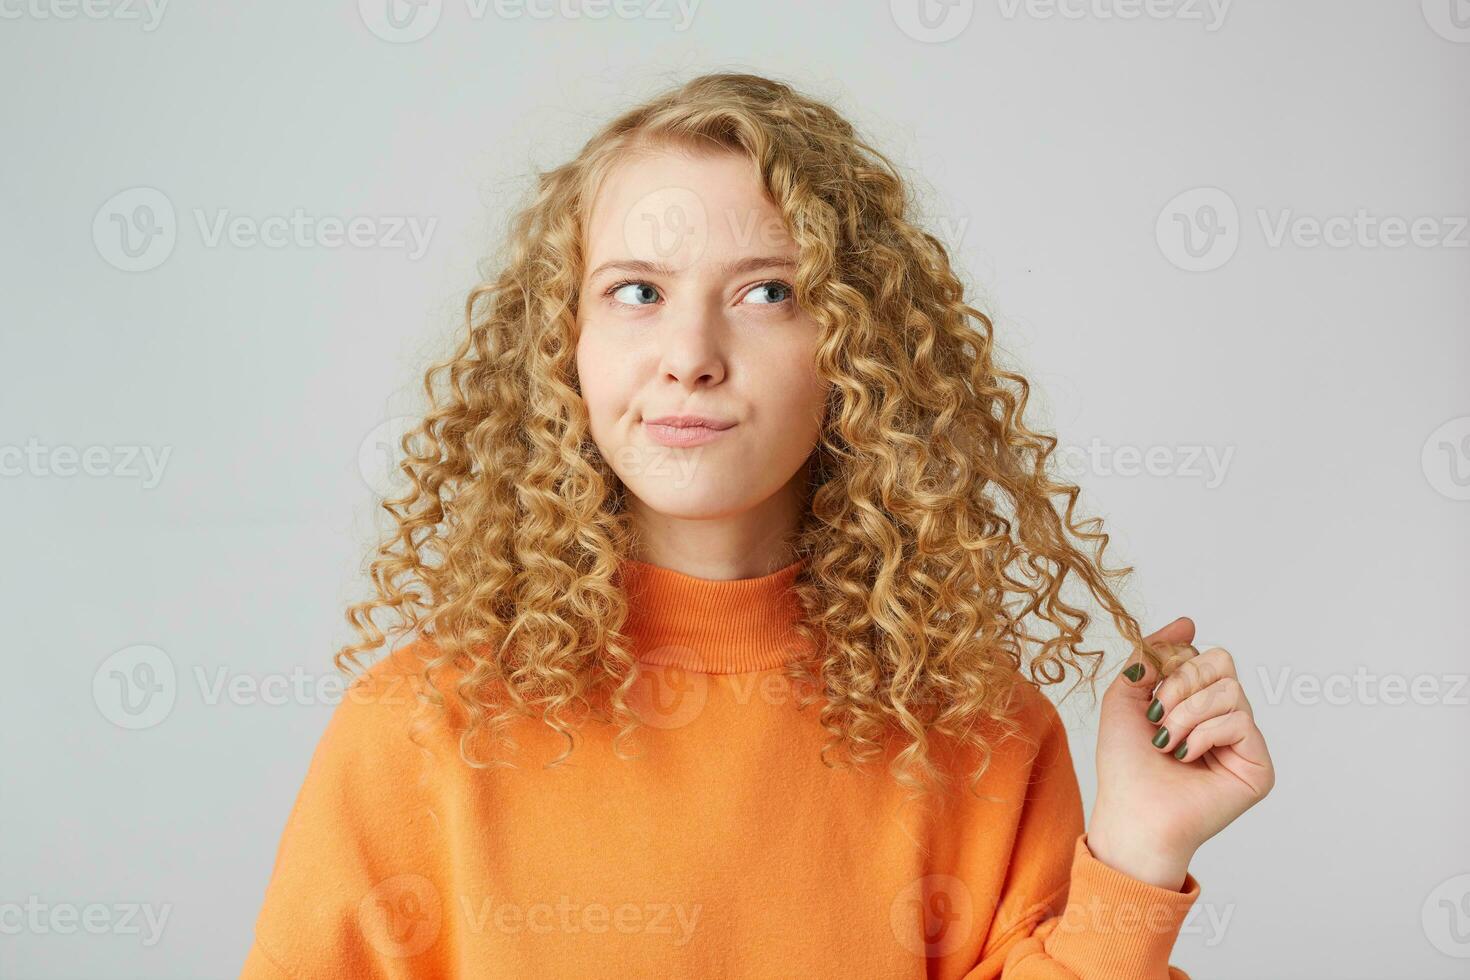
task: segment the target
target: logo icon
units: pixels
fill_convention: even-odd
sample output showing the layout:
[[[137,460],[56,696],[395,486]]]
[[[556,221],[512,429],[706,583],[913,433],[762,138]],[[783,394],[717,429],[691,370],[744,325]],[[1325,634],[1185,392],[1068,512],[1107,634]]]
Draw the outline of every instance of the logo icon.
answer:
[[[431,33],[438,24],[442,11],[442,0],[359,0],[358,5],[360,18],[371,33],[383,40],[393,43],[410,43],[421,39]]]
[[[625,244],[633,255],[679,268],[696,262],[705,251],[709,233],[707,212],[700,196],[692,190],[681,187],[667,187],[652,191],[640,198],[629,210],[624,220],[623,235]]]
[[[1463,416],[1446,422],[1432,432],[1422,447],[1421,462],[1426,479],[1438,493],[1452,500],[1470,500],[1470,416]]]
[[[907,36],[923,43],[940,43],[953,39],[963,32],[972,20],[974,12],[974,0],[890,0],[890,12],[895,25]]]
[[[637,678],[629,693],[628,706],[641,722],[650,727],[664,730],[680,728],[694,721],[703,711],[709,697],[709,678],[702,672],[687,670],[680,666],[639,663]],[[688,652],[687,648],[668,648]]]
[[[383,880],[362,898],[358,908],[358,926],[372,946],[384,955],[395,958],[405,958],[417,955],[428,949],[438,937],[442,921],[441,897],[431,881],[420,874],[398,874]]]
[[[166,652],[154,646],[139,644],[119,650],[107,657],[93,675],[93,700],[103,716],[120,728],[135,730],[150,728],[164,721],[173,709],[177,696],[177,677],[174,664]]]
[[[379,501],[402,495],[411,487],[408,476],[399,469],[405,457],[400,447],[403,438],[422,421],[416,416],[404,415],[391,418],[381,423],[368,433],[359,446],[358,455],[359,474]]]
[[[895,936],[904,947],[917,956],[928,957],[944,956],[958,948],[970,938],[975,918],[973,897],[968,886],[960,878],[943,874],[930,874],[911,882],[895,898],[890,907],[890,923]]]
[[[1186,271],[1201,272],[1220,268],[1233,256],[1239,243],[1240,229],[1238,211],[1232,198],[1225,191],[1212,187],[1200,187],[1181,193],[1168,202],[1161,211],[1156,222],[1156,240],[1163,255],[1175,266]]]
[[[126,272],[148,271],[160,265],[172,254],[177,238],[177,225],[174,208],[168,197],[155,188],[140,186],[119,192],[103,204],[95,214],[92,231],[94,244],[100,256],[112,266]]]
[[[1431,891],[1422,907],[1422,924],[1426,936],[1435,949],[1448,956],[1459,958],[1470,958],[1470,874],[1460,874],[1443,881]]]
[[[1470,0],[1421,0],[1422,11],[1428,25],[1441,37],[1456,43],[1470,43]]]

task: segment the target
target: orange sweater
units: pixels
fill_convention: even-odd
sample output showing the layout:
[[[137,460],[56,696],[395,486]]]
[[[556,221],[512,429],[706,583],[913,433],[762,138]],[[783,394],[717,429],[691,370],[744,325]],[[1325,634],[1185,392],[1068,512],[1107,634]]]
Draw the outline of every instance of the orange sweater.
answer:
[[[632,610],[626,631],[647,674],[639,686],[641,727],[630,747],[644,756],[624,762],[611,753],[612,726],[586,725],[571,757],[554,770],[541,765],[561,753],[565,743],[540,721],[519,722],[517,768],[472,769],[462,763],[450,721],[436,722],[424,753],[407,738],[412,684],[431,640],[420,639],[373,664],[335,709],[286,824],[242,976],[248,980],[414,977],[908,977],[1031,980],[1186,978],[1167,958],[1200,886],[1191,874],[1179,892],[1144,883],[1100,862],[1087,850],[1081,799],[1064,728],[1054,705],[1031,684],[1019,684],[1018,715],[1039,741],[1039,752],[1015,738],[999,744],[980,789],[993,800],[955,792],[945,803],[909,803],[886,769],[825,768],[817,755],[826,737],[811,708],[795,711],[779,665],[798,647],[791,629],[798,608],[788,588],[802,563],[753,579],[712,582],[630,560],[626,582]]]

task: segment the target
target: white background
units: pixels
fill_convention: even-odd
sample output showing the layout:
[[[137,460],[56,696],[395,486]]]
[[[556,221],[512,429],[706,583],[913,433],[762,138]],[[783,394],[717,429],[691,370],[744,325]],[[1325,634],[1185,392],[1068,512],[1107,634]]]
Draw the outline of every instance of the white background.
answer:
[[[1466,779],[1470,488],[1470,129],[1470,18],[1465,0],[1186,3],[1073,0],[1070,6],[963,0],[920,21],[916,4],[708,0],[694,9],[630,4],[637,16],[445,1],[420,8],[422,38],[406,42],[387,27],[382,1],[107,8],[93,16],[55,0],[0,0],[0,463],[0,598],[7,638],[0,712],[0,975],[21,977],[236,976],[287,814],[333,702],[332,688],[263,699],[249,685],[331,676],[330,653],[352,636],[341,608],[366,594],[360,564],[372,539],[376,444],[417,402],[420,373],[458,328],[463,298],[534,171],[562,163],[612,114],[702,70],[747,70],[778,77],[835,104],[917,181],[933,232],[949,243],[1006,350],[1038,388],[1033,422],[1094,453],[1077,476],[1113,536],[1110,558],[1138,569],[1129,597],[1150,628],[1186,613],[1235,656],[1279,770],[1275,792],[1201,850],[1192,866],[1204,893],[1172,960],[1198,978],[1466,977],[1470,962],[1470,780]],[[313,219],[372,221],[372,244],[334,247],[320,234],[284,248],[207,237],[220,216],[256,224],[300,210]],[[134,729],[108,684],[142,665],[173,672],[174,687]],[[174,210],[174,236],[128,257],[118,226],[161,198]],[[23,921],[26,903],[110,910],[98,935]],[[1092,707],[1080,698],[1064,706],[1085,791],[1093,791]],[[1339,246],[1312,241],[1311,223],[1363,214]],[[422,255],[388,235],[393,216],[432,228]],[[1183,228],[1220,231],[1199,257],[1184,251]],[[1128,451],[1155,455],[1153,470],[1127,471]],[[91,446],[94,475],[66,471]],[[168,917],[150,942],[144,912]],[[1418,218],[1421,241],[1393,245]]]

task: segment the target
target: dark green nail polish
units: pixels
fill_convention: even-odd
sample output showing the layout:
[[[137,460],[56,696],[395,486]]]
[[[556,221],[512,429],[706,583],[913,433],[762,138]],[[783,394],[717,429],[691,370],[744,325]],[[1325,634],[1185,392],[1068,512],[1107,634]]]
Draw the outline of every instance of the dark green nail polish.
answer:
[[[1172,754],[1174,758],[1181,760],[1187,751],[1187,742],[1181,742],[1180,744]]]
[[[1145,671],[1145,666],[1141,663],[1135,663],[1126,669],[1123,673],[1128,680],[1135,683],[1141,679]]]
[[[1164,713],[1163,707],[1160,701],[1155,698],[1150,704],[1146,713],[1147,720],[1156,724],[1161,719]]]
[[[1160,726],[1152,740],[1152,744],[1157,748],[1162,749],[1167,743],[1169,739],[1169,734],[1167,730],[1164,726]]]

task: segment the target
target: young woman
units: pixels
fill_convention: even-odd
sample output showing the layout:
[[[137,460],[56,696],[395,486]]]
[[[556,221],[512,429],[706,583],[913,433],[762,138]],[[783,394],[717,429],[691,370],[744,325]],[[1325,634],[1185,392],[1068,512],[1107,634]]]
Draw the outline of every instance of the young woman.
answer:
[[[969,306],[940,242],[913,225],[902,178],[829,107],[756,75],[704,75],[614,120],[568,164],[542,175],[491,280],[472,292],[461,346],[427,375],[431,409],[404,444],[413,491],[385,504],[397,527],[371,564],[377,596],[347,614],[363,639],[337,654],[344,670],[387,639],[372,617],[385,609],[411,640],[361,673],[332,717],[288,821],[243,973],[246,978],[407,977],[1183,977],[1167,960],[1200,885],[1186,869],[1197,848],[1270,791],[1274,768],[1225,649],[1195,650],[1192,623],[1182,617],[1146,639],[1114,594],[1099,523],[1073,517],[1078,489],[1049,475],[1054,439],[1023,424],[1028,383],[994,362],[990,320]],[[1099,674],[1102,652],[1079,649],[1091,617],[1061,594],[1073,582],[1105,608],[1135,652],[1101,698],[1097,800],[1088,826],[1061,717],[1041,686]]]

